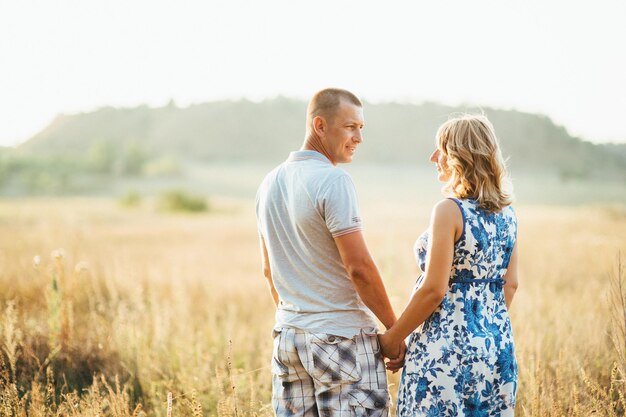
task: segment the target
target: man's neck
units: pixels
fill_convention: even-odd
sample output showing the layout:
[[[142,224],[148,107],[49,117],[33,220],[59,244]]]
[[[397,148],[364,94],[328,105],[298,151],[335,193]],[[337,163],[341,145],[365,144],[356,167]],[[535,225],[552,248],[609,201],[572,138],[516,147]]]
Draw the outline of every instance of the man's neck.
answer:
[[[331,157],[329,153],[326,149],[324,145],[319,137],[315,135],[308,135],[305,140],[300,150],[308,150],[315,151],[325,156],[333,165],[337,165],[335,161]]]

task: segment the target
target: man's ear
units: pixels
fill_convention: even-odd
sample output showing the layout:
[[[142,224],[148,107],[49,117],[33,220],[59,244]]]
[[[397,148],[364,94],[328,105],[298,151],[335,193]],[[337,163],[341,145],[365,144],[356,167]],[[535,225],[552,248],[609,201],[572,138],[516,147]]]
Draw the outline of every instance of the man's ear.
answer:
[[[324,136],[326,132],[327,126],[326,122],[324,118],[320,116],[316,116],[313,120],[312,126],[313,125],[314,132],[319,136]]]

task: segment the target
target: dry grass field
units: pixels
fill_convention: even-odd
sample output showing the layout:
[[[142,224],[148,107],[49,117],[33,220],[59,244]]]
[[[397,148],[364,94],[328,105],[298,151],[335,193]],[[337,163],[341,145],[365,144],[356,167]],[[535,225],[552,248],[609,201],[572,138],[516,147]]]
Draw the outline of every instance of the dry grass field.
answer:
[[[252,201],[225,198],[212,200],[213,211],[194,215],[156,213],[148,200],[134,209],[122,208],[112,199],[29,199],[0,201],[0,415],[65,416],[166,416],[170,410],[172,416],[271,416],[269,367],[273,305],[261,274]],[[517,416],[599,416],[624,415],[626,404],[626,310],[617,295],[626,296],[626,288],[611,291],[611,283],[619,282],[618,253],[626,264],[626,207],[618,206],[545,207],[520,205],[516,208],[519,219],[520,286],[511,310],[520,371]],[[397,311],[405,305],[417,273],[411,249],[414,240],[427,225],[431,202],[400,202],[369,198],[361,202],[368,244],[380,268]],[[398,375],[389,378],[395,398]]]

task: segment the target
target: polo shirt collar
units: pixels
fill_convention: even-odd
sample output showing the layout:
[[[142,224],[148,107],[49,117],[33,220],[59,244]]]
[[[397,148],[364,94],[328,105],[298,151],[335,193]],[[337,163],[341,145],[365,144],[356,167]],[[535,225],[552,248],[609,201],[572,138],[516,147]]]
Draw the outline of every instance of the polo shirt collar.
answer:
[[[309,150],[302,150],[296,151],[291,152],[287,160],[289,162],[299,161],[313,159],[321,161],[327,163],[332,164],[330,160],[325,156],[317,151]]]

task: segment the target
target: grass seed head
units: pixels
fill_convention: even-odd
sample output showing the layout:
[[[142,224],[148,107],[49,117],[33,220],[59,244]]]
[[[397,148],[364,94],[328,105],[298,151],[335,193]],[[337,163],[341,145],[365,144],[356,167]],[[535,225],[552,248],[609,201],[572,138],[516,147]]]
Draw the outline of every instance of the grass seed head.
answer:
[[[55,261],[59,262],[62,261],[65,257],[65,253],[64,249],[60,248],[56,249],[51,252],[51,258]]]

